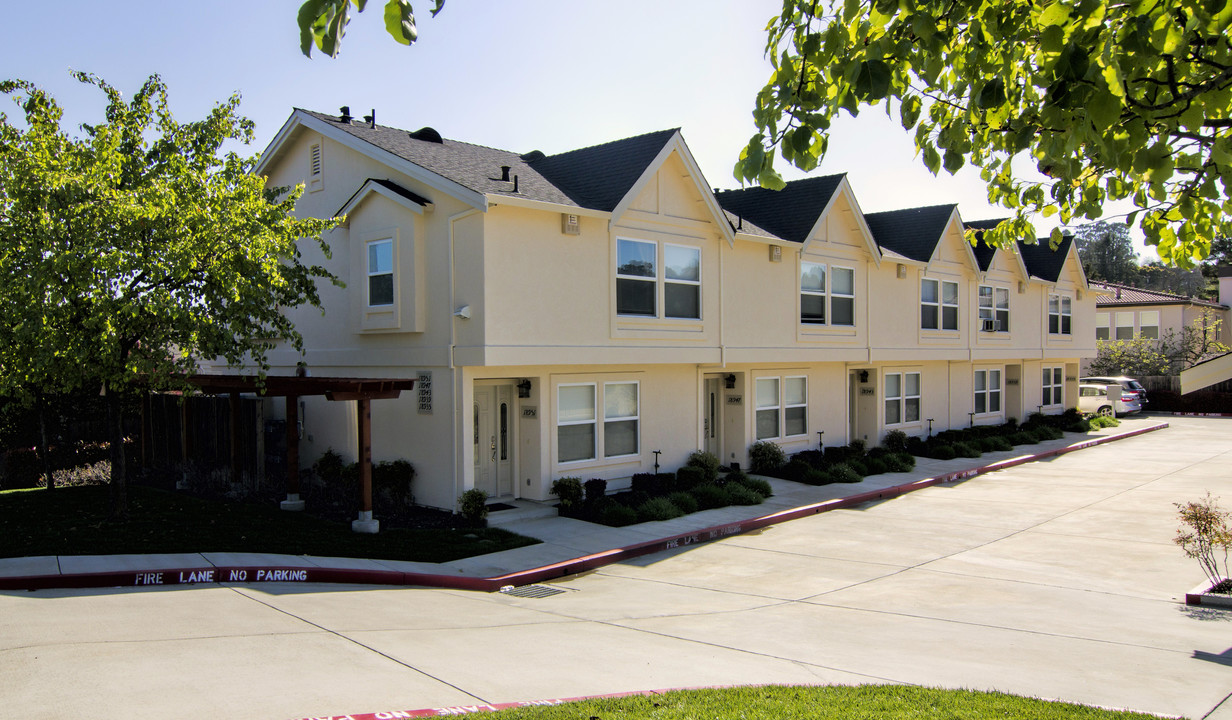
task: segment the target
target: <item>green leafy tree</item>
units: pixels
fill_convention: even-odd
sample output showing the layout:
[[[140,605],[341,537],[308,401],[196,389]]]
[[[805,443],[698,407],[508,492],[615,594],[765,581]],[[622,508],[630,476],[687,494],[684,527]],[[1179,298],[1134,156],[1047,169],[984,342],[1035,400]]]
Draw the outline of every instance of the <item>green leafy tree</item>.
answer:
[[[735,165],[735,178],[777,188],[784,182],[774,168],[774,153],[807,172],[825,156],[832,122],[843,111],[855,116],[864,107],[880,105],[914,135],[919,154],[929,170],[955,172],[968,163],[980,167],[990,201],[1016,211],[1014,216],[984,237],[1005,248],[1014,240],[1035,241],[1028,216],[1058,214],[1063,223],[1102,217],[1107,203],[1128,198],[1137,208],[1127,216],[1167,263],[1188,267],[1206,256],[1212,238],[1232,234],[1232,50],[1228,36],[1232,3],[1189,0],[1114,2],[1107,0],[784,0],[782,13],[769,22],[766,50],[775,71],[758,95],[753,115],[757,130]],[[1027,159],[1046,179],[1027,179],[1013,163]]]
[[[20,125],[0,114],[0,396],[33,403],[40,397],[102,388],[106,392],[112,461],[113,512],[119,517],[127,513],[120,401],[136,389],[180,388],[202,358],[221,358],[231,365],[252,364],[265,372],[267,351],[282,341],[302,350],[302,339],[281,309],[319,302],[317,280],[335,280],[324,268],[302,264],[297,243],[303,238],[329,253],[321,237],[337,221],[295,218],[292,214],[302,188],[277,191],[251,172],[256,159],[219,151],[227,140],[252,141],[252,123],[237,114],[238,95],[216,106],[205,119],[181,125],[168,110],[166,86],[153,75],[127,103],[117,90],[95,76],[76,72],[78,81],[98,88],[106,96],[105,120],[71,136],[60,127],[62,111],[53,98],[27,81],[4,81],[0,88],[23,111]]]
[[[1131,339],[1119,340],[1097,340],[1097,357],[1090,363],[1088,374],[1100,376],[1104,375],[1159,376],[1171,374],[1173,362],[1159,340],[1139,336]]]
[[[1078,227],[1073,237],[1085,272],[1090,279],[1134,285],[1138,274],[1138,261],[1127,225],[1117,222],[1098,221]]]
[[[1206,280],[1202,273],[1201,268],[1193,268],[1187,269],[1165,265],[1160,262],[1156,261],[1145,264],[1139,268],[1136,286],[1146,289],[1166,292],[1189,297],[1198,297],[1204,292]]]
[[[361,13],[367,5],[367,0],[308,0],[300,7],[297,18],[301,41],[301,52],[310,58],[313,45],[330,57],[337,57],[352,8]],[[387,0],[384,11],[384,19],[386,30],[393,39],[402,44],[409,45],[415,42],[418,36],[413,9],[409,0]],[[431,14],[434,18],[443,8],[445,0],[434,0]]]

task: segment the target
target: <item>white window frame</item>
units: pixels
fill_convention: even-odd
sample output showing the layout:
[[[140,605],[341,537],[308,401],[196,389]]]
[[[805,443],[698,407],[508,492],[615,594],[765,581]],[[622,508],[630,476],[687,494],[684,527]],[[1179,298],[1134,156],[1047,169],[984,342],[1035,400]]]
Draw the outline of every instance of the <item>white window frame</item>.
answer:
[[[928,330],[951,332],[958,332],[959,326],[958,317],[960,313],[961,298],[959,294],[959,282],[935,278],[922,278],[920,286],[920,302],[921,308],[927,306],[936,308],[937,318],[937,327],[929,327],[925,325],[921,313],[920,324],[921,329]],[[923,285],[930,282],[936,286],[936,302],[929,302],[924,300]],[[945,301],[944,285],[951,285],[955,287],[955,303],[949,303]],[[954,308],[954,327],[945,327],[945,308]]]
[[[1072,336],[1072,299],[1069,295],[1059,294],[1048,294],[1048,335]],[[1056,328],[1054,331],[1054,317],[1056,321]]]
[[[616,271],[615,275],[617,287],[615,310],[618,317],[635,319],[639,318],[684,321],[702,321],[703,290],[702,285],[702,250],[700,246],[639,238],[618,236],[616,240]],[[654,276],[626,275],[619,272],[619,255],[621,243],[631,243],[648,245],[654,247]],[[619,287],[620,281],[652,283],[654,287],[653,296],[653,311],[649,313],[622,312],[619,305],[620,301]],[[666,250],[671,247],[696,253],[698,264],[697,269],[698,275],[696,280],[667,277]],[[667,288],[671,285],[695,287],[697,294],[697,316],[668,315]]]
[[[754,434],[756,440],[781,440],[796,439],[808,436],[808,377],[804,375],[790,375],[786,376],[759,376],[754,379]],[[787,434],[787,414],[788,409],[803,409],[804,427],[801,433]],[[776,435],[762,435],[757,420],[759,413],[773,411],[776,422]],[[799,380],[803,382],[803,393],[804,401],[800,403],[787,403],[787,383],[792,380]],[[763,404],[757,391],[758,382],[775,382],[775,405]]]
[[[996,323],[994,331],[1000,333],[1009,333],[1010,295],[1008,287],[986,284],[980,284],[978,288],[978,316],[981,322],[981,331],[984,320],[992,320]]]
[[[607,459],[639,456],[641,451],[640,434],[640,383],[636,381],[611,381],[603,383],[603,417],[604,431],[601,435],[597,433],[596,440],[602,447],[602,458]],[[633,452],[616,455],[609,454],[607,447],[607,427],[608,423],[627,422],[634,422],[635,432],[634,443],[635,447]],[[634,414],[630,416],[620,415],[609,416],[606,401],[609,388],[616,386],[624,386],[629,385],[634,386],[635,400]]]
[[[1159,339],[1160,323],[1161,312],[1157,310],[1151,311],[1140,311],[1138,315],[1138,336],[1151,339]],[[1153,334],[1149,335],[1146,332],[1148,328],[1153,328]],[[1152,319],[1154,322],[1147,322]]]
[[[381,238],[365,242],[365,270],[366,274],[365,301],[368,308],[389,308],[397,305],[397,277],[395,271],[397,264],[397,257],[395,245],[392,238]],[[390,276],[391,293],[390,302],[376,304],[372,303],[372,282],[374,278],[386,276]],[[373,250],[375,246],[388,245],[391,267],[387,270],[374,271],[372,266]]]
[[[818,327],[827,326],[841,328],[853,328],[856,324],[856,268],[802,260],[800,264],[799,281],[799,322],[806,327]],[[804,319],[804,296],[820,298],[823,318],[819,321]],[[851,323],[835,323],[835,299],[845,299],[851,302]],[[805,271],[808,266],[821,268],[821,290],[806,289],[803,285]],[[841,271],[850,274],[851,293],[837,292],[834,288],[834,274]]]
[[[560,383],[556,389],[556,460],[559,465],[570,465],[579,463],[594,462],[598,457],[600,440],[598,422],[598,415],[601,399],[595,382],[584,382],[580,383]],[[561,460],[560,428],[590,424],[593,428],[591,453],[589,457],[566,460]],[[572,387],[590,387],[593,401],[592,413],[590,419],[570,420],[562,420],[561,401],[562,389]]]
[[[1109,312],[1096,313],[1095,320],[1096,336],[1096,340],[1112,340],[1111,323],[1111,317]],[[1099,332],[1103,330],[1105,337],[1101,338]]]
[[[1004,379],[1004,368],[984,368],[974,370],[973,384],[973,412],[978,417],[984,417],[1002,415],[1004,411],[1004,394],[1003,389]],[[976,400],[982,395],[984,399],[984,410],[979,410]],[[980,389],[974,378],[984,377],[984,389]],[[997,409],[991,409],[995,397]],[[996,380],[995,387],[992,381],[995,373]]]
[[[887,372],[883,381],[883,387],[887,388],[887,393],[884,398],[884,405],[883,409],[886,427],[896,427],[920,424],[922,389],[922,379],[920,371]],[[907,400],[916,399],[917,417],[913,420],[907,420],[906,415]],[[899,421],[895,423],[890,422],[887,410],[891,402],[897,405]],[[888,394],[889,382],[890,377],[898,377],[898,394],[892,396]],[[907,380],[909,376],[915,376],[917,390],[914,395],[907,392]]]
[[[1133,339],[1135,331],[1134,321],[1135,320],[1133,311],[1120,311],[1115,314],[1115,322],[1113,340],[1129,340]],[[1129,330],[1123,338],[1121,331],[1123,328]]]
[[[1041,372],[1042,390],[1041,403],[1044,408],[1057,408],[1064,405],[1064,366],[1043,366]]]
[[[640,412],[640,380],[608,380],[597,381],[560,383],[556,387],[556,442],[555,461],[558,466],[571,466],[589,463],[591,464],[640,457],[642,450]],[[560,427],[587,425],[593,426],[590,457],[561,460]],[[561,401],[562,389],[573,387],[590,387],[594,404],[592,416],[588,419],[562,420]],[[635,422],[634,452],[616,455],[608,454],[606,438],[607,424],[620,422]],[[633,415],[609,415],[606,401],[609,390],[615,386],[634,386],[635,406]]]

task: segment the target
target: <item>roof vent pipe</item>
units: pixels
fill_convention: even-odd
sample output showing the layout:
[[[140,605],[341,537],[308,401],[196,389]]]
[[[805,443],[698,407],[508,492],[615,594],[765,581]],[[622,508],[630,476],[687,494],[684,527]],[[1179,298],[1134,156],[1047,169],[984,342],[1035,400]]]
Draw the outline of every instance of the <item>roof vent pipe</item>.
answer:
[[[339,122],[349,124],[353,118],[350,114],[349,106],[342,106],[340,109],[340,113]]]
[[[364,117],[364,121],[369,124],[370,128],[375,129],[376,125],[376,120],[375,109],[372,109],[370,115]]]
[[[513,176],[513,190],[514,194],[519,192],[518,187],[518,176]]]
[[[1122,294],[1121,288],[1118,287],[1116,293],[1116,299],[1119,300],[1121,299],[1121,292]]]
[[[510,174],[511,166],[501,165],[501,180],[505,182],[510,181]]]

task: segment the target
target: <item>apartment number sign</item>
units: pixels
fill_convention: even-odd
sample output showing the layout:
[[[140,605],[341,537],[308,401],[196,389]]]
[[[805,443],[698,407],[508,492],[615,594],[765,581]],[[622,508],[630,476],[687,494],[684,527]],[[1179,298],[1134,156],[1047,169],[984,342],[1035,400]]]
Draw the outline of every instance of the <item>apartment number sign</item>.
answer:
[[[432,414],[433,391],[432,390],[432,373],[429,371],[422,371],[417,374],[418,398],[418,414],[428,415]]]

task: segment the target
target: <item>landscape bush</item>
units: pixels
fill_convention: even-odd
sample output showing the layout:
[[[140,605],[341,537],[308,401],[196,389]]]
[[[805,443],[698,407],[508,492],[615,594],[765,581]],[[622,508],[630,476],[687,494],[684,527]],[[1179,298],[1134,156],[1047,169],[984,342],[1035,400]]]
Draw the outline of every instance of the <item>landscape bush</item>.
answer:
[[[636,513],[639,522],[665,521],[683,516],[684,512],[665,497],[655,497],[638,507]]]
[[[567,477],[558,479],[553,482],[550,490],[551,494],[557,497],[559,501],[559,511],[561,515],[569,516],[579,511],[582,507],[584,496],[582,481],[576,477]]]
[[[679,491],[667,495],[667,499],[684,514],[690,514],[698,511],[699,507],[698,502],[693,496],[687,492]]]
[[[697,501],[700,510],[714,509],[726,506],[730,504],[730,499],[724,488],[714,484],[707,483],[698,486],[689,491],[689,492]]]
[[[754,474],[766,474],[771,475],[786,463],[785,453],[780,446],[771,441],[764,440],[753,443],[749,449],[750,472]]]
[[[689,457],[685,466],[698,467],[704,471],[704,482],[714,482],[718,479],[719,460],[714,454],[704,451],[695,451]]]
[[[882,441],[882,446],[891,452],[904,452],[907,448],[908,436],[903,430],[889,430],[886,434]]]
[[[488,507],[486,502],[487,498],[483,490],[471,489],[462,493],[458,500],[460,513],[468,526],[475,528],[482,528],[487,526]]]
[[[832,467],[829,472],[833,482],[842,483],[860,483],[864,478],[854,469],[850,465],[844,464],[839,464]]]
[[[599,478],[593,478],[585,482],[584,487],[585,504],[592,506],[606,496],[607,481]]]
[[[707,482],[706,477],[707,473],[705,469],[697,466],[686,466],[679,469],[675,475],[674,489],[680,491],[688,491],[701,484]]]
[[[959,441],[951,445],[956,456],[966,458],[977,458],[981,456],[981,451],[971,443],[967,442]]]
[[[729,473],[727,480],[729,484],[735,484],[756,492],[763,498],[768,498],[773,495],[772,488],[769,482],[761,478],[752,478],[741,474],[734,479]],[[811,472],[819,472],[815,470]]]
[[[723,488],[728,496],[730,504],[746,506],[761,504],[764,499],[762,495],[755,491],[738,483],[731,483]]]
[[[614,501],[611,504],[604,507],[599,511],[597,519],[601,524],[611,527],[622,527],[634,524],[638,522],[638,514],[636,510],[632,508]]]

